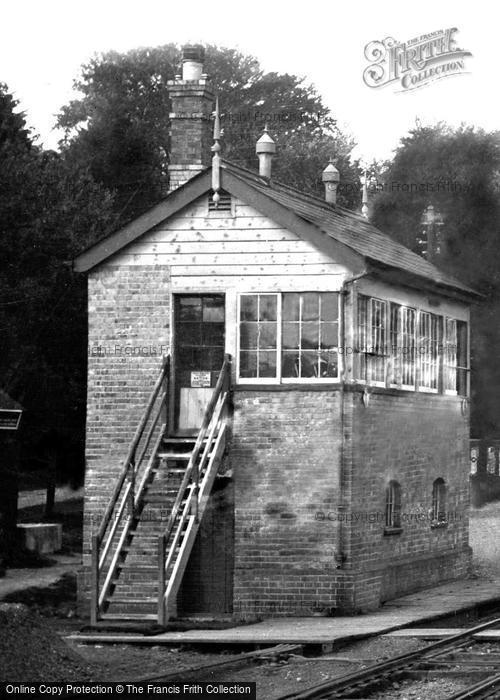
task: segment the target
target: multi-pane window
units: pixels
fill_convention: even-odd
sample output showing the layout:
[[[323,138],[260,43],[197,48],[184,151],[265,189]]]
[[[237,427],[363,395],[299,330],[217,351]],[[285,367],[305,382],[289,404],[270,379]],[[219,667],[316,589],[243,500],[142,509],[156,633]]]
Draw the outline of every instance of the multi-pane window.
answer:
[[[408,389],[437,391],[441,389],[447,392],[466,396],[468,387],[468,332],[467,323],[396,303],[358,295],[358,349],[359,355],[357,375],[362,381],[387,384]]]
[[[389,335],[390,345],[389,352],[391,359],[389,363],[388,379],[390,383],[400,385],[402,381],[401,372],[401,357],[399,351],[399,343],[401,320],[401,305],[394,303],[390,303],[390,314]]]
[[[416,318],[416,310],[408,307],[401,307],[401,324],[400,347],[400,351],[402,367],[402,375],[401,384],[407,386],[415,386],[415,380],[416,356],[415,340]]]
[[[433,482],[432,499],[431,525],[437,526],[446,523],[446,488],[444,480],[442,478],[438,478]]]
[[[240,378],[277,378],[278,356],[278,294],[252,294],[241,296],[240,305],[240,323],[239,327],[240,339]]]
[[[317,378],[338,377],[338,302],[336,294],[326,293],[284,293],[282,297],[282,378]]]
[[[175,301],[176,306],[175,310],[177,346],[176,356],[177,368],[182,375],[190,373],[193,367],[199,370],[207,370],[218,373],[223,364],[224,354],[225,310],[225,295],[215,295],[177,295]],[[185,376],[179,381],[184,382]]]
[[[386,490],[385,513],[385,527],[390,530],[399,529],[401,528],[401,488],[399,483],[395,481],[390,481]]]
[[[387,303],[381,300],[360,295],[358,307],[359,335],[359,344],[361,377],[367,381],[380,382],[385,382],[386,361],[387,349]]]
[[[239,378],[244,379],[280,380],[289,381],[307,379],[313,380],[338,378],[339,317],[338,312],[339,301],[337,293],[298,293],[241,294],[240,299],[239,326]]]
[[[439,316],[426,312],[420,312],[418,328],[418,334],[417,349],[418,353],[420,374],[419,379],[419,385],[421,388],[438,390],[439,362]]]
[[[391,383],[401,385],[414,387],[415,383],[415,326],[416,310],[399,304],[390,303],[390,346],[389,351],[392,358],[392,364],[393,370],[391,378]]]
[[[456,387],[457,393],[461,396],[468,396],[468,330],[467,323],[461,321],[457,321],[457,372]]]
[[[467,395],[467,324],[463,322],[454,319],[446,318],[444,328],[445,328],[444,345],[444,388],[446,391],[455,392],[463,396]]]
[[[444,353],[443,364],[443,387],[445,391],[456,391],[457,385],[457,321],[446,317],[444,325],[444,345],[443,349]]]

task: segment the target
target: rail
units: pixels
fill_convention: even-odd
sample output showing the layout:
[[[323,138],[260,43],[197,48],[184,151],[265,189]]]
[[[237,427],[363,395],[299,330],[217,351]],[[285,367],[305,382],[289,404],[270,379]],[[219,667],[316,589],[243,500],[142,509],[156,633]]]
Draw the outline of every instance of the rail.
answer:
[[[98,529],[92,536],[91,624],[95,624],[100,619],[121,554],[142,497],[167,425],[167,419],[170,366],[170,355],[163,360],[161,371],[156,381],[143,414],[130,445],[120,473]]]
[[[225,448],[227,407],[231,378],[231,357],[226,355],[214,390],[206,409],[198,435],[175,500],[165,531],[158,539],[159,569],[158,610],[158,624],[164,625],[178,589],[199,523],[210,494],[210,489],[221,458]]]

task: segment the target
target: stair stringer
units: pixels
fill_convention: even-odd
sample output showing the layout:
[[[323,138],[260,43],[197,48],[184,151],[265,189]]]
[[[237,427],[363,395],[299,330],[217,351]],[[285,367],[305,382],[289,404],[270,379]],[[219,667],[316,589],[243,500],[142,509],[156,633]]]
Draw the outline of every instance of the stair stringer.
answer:
[[[198,496],[198,512],[189,514],[188,524],[183,537],[182,542],[169,578],[165,595],[165,609],[166,617],[165,622],[171,617],[175,617],[177,613],[177,596],[202,518],[207,506],[212,488],[225,450],[226,424],[223,423],[216,438],[211,457],[200,486]],[[193,494],[194,499],[197,494]]]

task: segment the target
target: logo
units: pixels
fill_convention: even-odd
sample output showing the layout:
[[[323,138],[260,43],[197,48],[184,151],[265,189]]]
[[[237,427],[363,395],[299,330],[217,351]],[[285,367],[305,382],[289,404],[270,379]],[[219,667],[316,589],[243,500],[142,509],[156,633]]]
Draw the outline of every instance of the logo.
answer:
[[[465,72],[465,59],[473,54],[457,47],[455,41],[456,28],[450,28],[422,35],[402,43],[389,36],[381,41],[373,41],[365,46],[364,54],[370,65],[364,70],[363,79],[366,85],[372,89],[395,83],[400,85],[400,92],[410,91],[427,85],[436,80]]]

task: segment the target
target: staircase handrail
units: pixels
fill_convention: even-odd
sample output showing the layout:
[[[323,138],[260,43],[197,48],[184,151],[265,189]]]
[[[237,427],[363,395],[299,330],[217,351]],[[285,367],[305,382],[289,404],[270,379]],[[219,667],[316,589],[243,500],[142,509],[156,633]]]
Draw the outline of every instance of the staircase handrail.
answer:
[[[92,557],[91,620],[93,625],[97,622],[118,564],[120,553],[125,543],[132,522],[143,493],[165,430],[164,424],[152,450],[138,490],[137,491],[135,481],[143,460],[148,451],[150,443],[167,403],[168,388],[159,395],[162,388],[169,379],[170,369],[170,354],[163,359],[160,373],[155,383],[142,416],[129,447],[126,457],[98,529],[92,536]],[[101,572],[104,568],[113,541],[127,511],[128,514],[102,585],[100,585]],[[152,421],[146,434],[146,438],[136,461],[137,450],[151,417]],[[110,528],[109,526],[114,513],[115,515]]]
[[[212,419],[215,407],[223,391],[228,389],[230,384],[230,378],[231,356],[226,353],[224,360],[217,382],[209,402],[206,408],[200,429],[191,455],[187,466],[175,501],[163,535],[168,541],[177,517],[183,494],[187,487],[190,481],[202,446],[205,439],[208,428]],[[199,474],[195,474],[195,481],[198,484]]]
[[[166,619],[167,592],[171,586],[166,579],[167,572],[173,560],[174,552],[185,523],[191,515],[198,524],[199,490],[200,474],[203,470],[203,466],[208,462],[207,472],[213,470],[214,459],[217,455],[210,456],[210,443],[215,442],[219,449],[225,432],[226,425],[225,414],[231,382],[231,356],[226,354],[216,385],[205,411],[200,429],[180,486],[165,530],[158,538],[159,577],[158,582],[158,624],[164,624]],[[178,521],[183,498],[188,489],[190,493],[182,508],[182,512],[179,523]],[[201,460],[202,464],[198,464],[198,459],[205,440],[207,440]],[[170,541],[176,522],[177,526],[173,540]],[[193,514],[193,504],[196,510]],[[167,545],[170,549],[167,555]],[[202,479],[207,476],[202,474]],[[178,566],[178,561],[174,568]]]
[[[135,468],[135,454],[146,425],[157,397],[165,379],[168,375],[170,364],[170,354],[164,358],[161,371],[155,383],[143,415],[131,442],[121,471],[97,532],[98,537],[101,542],[104,536],[124,483],[129,473],[131,466]]]

